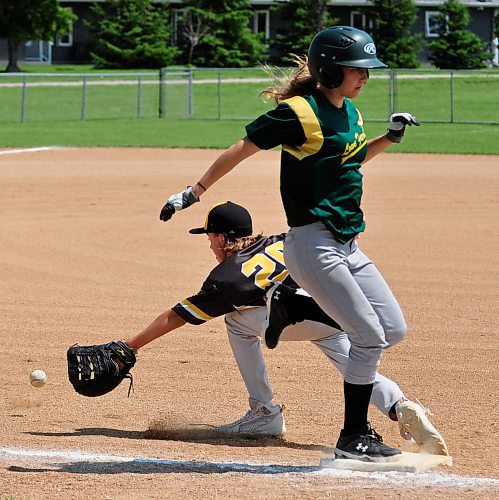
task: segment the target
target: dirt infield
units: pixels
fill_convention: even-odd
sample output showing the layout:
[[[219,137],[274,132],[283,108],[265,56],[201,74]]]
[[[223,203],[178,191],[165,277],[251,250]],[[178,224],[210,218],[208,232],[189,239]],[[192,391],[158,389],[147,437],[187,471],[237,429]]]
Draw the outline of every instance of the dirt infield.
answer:
[[[186,233],[204,221],[206,210],[215,202],[228,199],[245,205],[253,214],[255,230],[270,234],[287,230],[278,192],[278,152],[264,152],[245,162],[204,196],[202,201],[164,225],[157,218],[166,196],[195,181],[219,152],[211,150],[92,149],[65,149],[0,155],[0,306],[2,337],[0,352],[0,498],[151,498],[359,498],[499,498],[499,453],[497,444],[499,338],[497,324],[499,249],[499,157],[409,155],[383,154],[364,167],[367,231],[361,236],[361,246],[376,261],[401,303],[409,325],[408,340],[383,355],[382,372],[396,380],[410,398],[417,398],[434,412],[432,419],[446,439],[455,465],[424,474],[331,473],[317,468],[321,457],[331,451],[342,423],[341,380],[320,353],[307,343],[283,343],[274,351],[264,350],[276,399],[285,403],[288,432],[284,440],[222,439],[191,423],[216,425],[236,419],[246,411],[247,397],[228,344],[222,318],[198,327],[187,326],[142,349],[134,373],[136,390],[128,399],[126,383],[105,397],[93,399],[78,396],[67,381],[65,352],[72,343],[91,344],[127,337],[149,323],[158,313],[198,290],[208,271],[216,264],[205,237]],[[410,452],[415,449],[400,437],[396,426],[373,407],[370,420],[386,441]],[[28,376],[36,367],[47,371],[48,383],[42,390],[30,387]]]

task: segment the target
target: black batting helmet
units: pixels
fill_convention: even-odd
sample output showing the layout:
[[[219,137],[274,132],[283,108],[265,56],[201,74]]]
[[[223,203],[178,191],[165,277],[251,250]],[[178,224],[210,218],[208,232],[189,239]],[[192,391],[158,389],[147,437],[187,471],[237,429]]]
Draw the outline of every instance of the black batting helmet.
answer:
[[[342,66],[371,69],[376,68],[386,68],[387,66],[376,58],[376,47],[370,35],[364,31],[348,26],[333,26],[320,31],[313,39],[310,45],[308,53],[308,64],[311,75],[324,86],[328,88],[335,88],[342,84],[343,78]]]

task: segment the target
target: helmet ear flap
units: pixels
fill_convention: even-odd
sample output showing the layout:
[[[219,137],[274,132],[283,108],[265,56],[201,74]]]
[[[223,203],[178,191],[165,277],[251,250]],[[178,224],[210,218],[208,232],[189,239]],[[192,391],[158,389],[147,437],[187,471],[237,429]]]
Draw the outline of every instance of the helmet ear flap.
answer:
[[[327,69],[323,67],[319,68],[319,82],[327,88],[332,89],[339,87],[343,81],[344,77],[343,70],[340,65],[334,64],[335,65],[330,65]]]

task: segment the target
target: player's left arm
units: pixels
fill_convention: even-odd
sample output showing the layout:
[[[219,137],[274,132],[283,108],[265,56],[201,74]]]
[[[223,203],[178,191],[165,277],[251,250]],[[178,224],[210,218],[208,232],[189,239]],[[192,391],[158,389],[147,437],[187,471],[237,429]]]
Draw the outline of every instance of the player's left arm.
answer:
[[[125,340],[125,343],[132,349],[137,350],[156,339],[172,331],[185,325],[186,321],[183,319],[171,309],[168,309],[155,318],[152,322],[136,335]]]
[[[362,164],[364,164],[385,150],[391,145],[394,144],[390,140],[386,138],[386,135],[382,135],[369,140],[368,139],[367,146],[367,151],[366,156]]]
[[[417,118],[411,114],[403,112],[405,113],[395,113],[390,116],[390,120],[389,127],[386,134],[377,137],[372,139],[367,142],[367,152],[363,164],[367,162],[385,150],[389,146],[394,143],[400,143],[404,135],[406,126],[413,126],[411,125],[419,126],[420,124]]]

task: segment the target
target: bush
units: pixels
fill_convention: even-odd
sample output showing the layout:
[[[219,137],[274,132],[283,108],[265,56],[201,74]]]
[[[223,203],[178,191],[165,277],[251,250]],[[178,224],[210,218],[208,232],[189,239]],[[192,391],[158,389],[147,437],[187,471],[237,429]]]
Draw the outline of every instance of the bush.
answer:
[[[178,52],[178,48],[169,46],[170,37],[169,20],[169,8],[163,4],[153,4],[151,0],[110,0],[101,4],[94,3],[90,9],[94,17],[86,24],[98,40],[95,50],[90,53],[95,65],[100,68],[130,69],[137,68],[161,68],[172,63]]]
[[[420,37],[417,35],[411,35],[411,28],[417,16],[417,12],[415,4],[413,0],[374,0],[373,7],[369,10],[370,16],[374,21],[374,26],[371,32],[377,47],[378,56],[382,62],[393,68],[417,68],[420,64],[418,58],[418,54],[421,47]]]
[[[457,0],[447,0],[439,9],[439,14],[437,18],[439,23],[438,31],[439,35],[439,39],[426,44],[430,53],[429,58],[435,66],[441,69],[479,69],[485,66],[484,61],[491,58],[492,54],[485,52],[485,43],[481,41],[479,37],[466,29],[470,21],[470,17],[467,6],[461,3]]]

